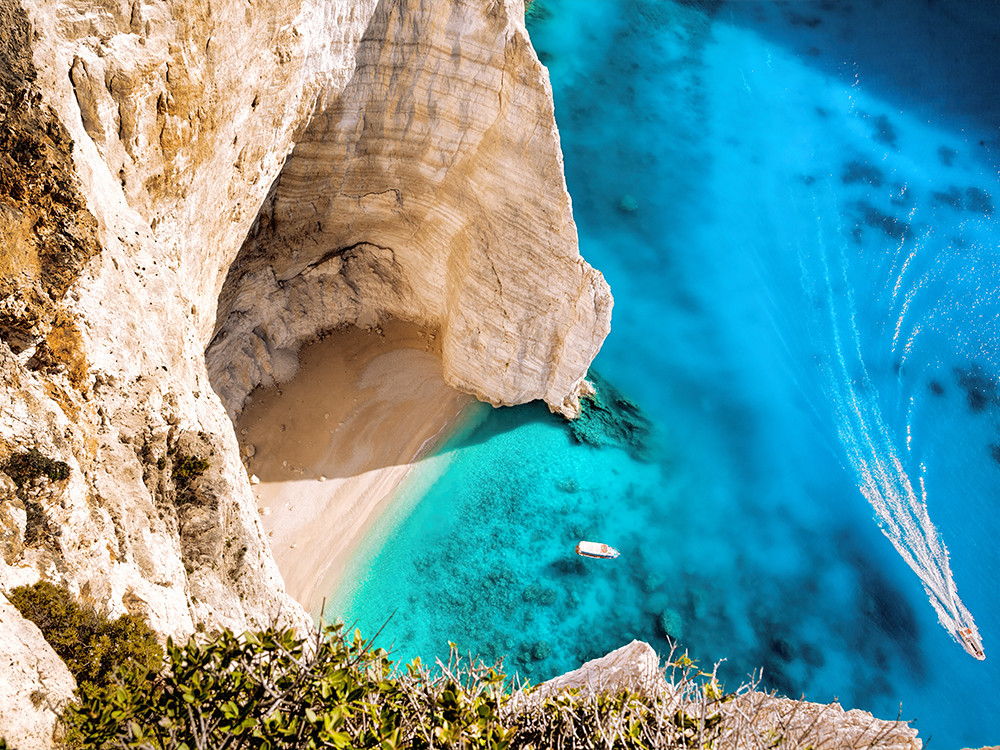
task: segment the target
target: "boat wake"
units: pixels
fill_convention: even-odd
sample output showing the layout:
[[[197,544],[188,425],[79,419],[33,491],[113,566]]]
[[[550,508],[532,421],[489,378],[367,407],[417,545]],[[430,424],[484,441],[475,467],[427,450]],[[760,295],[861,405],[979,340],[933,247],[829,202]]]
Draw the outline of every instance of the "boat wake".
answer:
[[[883,417],[878,392],[865,361],[857,319],[856,300],[850,273],[846,235],[839,226],[818,232],[816,245],[799,249],[800,280],[813,310],[807,321],[811,341],[833,343],[831,348],[817,356],[825,399],[833,408],[839,439],[862,494],[871,505],[883,533],[919,578],[942,626],[976,659],[985,659],[981,640],[972,615],[959,598],[949,563],[949,554],[927,512],[924,464],[917,465],[918,490],[905,466],[910,456],[910,431],[908,422],[904,444]],[[915,275],[911,263],[917,251],[905,247],[907,241],[901,239],[894,255],[890,252],[891,296],[898,314],[892,316],[894,352],[900,347],[902,321],[915,294],[927,284],[926,276],[901,294],[904,275]],[[899,362],[903,362],[919,329],[918,325],[903,344]],[[825,238],[836,238],[837,247],[827,248]]]

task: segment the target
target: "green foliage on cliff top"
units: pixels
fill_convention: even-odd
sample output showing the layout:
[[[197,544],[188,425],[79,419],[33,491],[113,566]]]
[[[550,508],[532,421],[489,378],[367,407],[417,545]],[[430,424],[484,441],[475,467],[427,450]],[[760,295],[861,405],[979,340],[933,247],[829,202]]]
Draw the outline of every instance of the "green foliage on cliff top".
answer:
[[[599,691],[523,689],[517,692],[495,667],[459,658],[453,646],[450,662],[428,669],[417,660],[403,668],[393,664],[387,653],[338,625],[324,628],[308,641],[290,631],[273,629],[236,636],[226,631],[206,643],[193,638],[181,646],[168,640],[165,665],[155,678],[135,664],[117,668],[102,690],[80,690],[79,701],[62,715],[74,747],[154,749],[327,748],[494,748],[498,750],[537,748],[712,748],[841,747],[842,737],[800,710],[799,703],[752,691],[746,684],[735,693],[725,693],[712,673],[702,673],[686,655],[668,664],[669,680]],[[850,746],[864,748],[892,745],[892,729],[873,721]],[[59,623],[71,618],[59,608],[66,604],[58,590],[45,589],[46,616]]]
[[[67,724],[88,746],[142,748],[208,747],[215,748],[473,747],[508,748],[511,731],[498,719],[504,695],[502,674],[478,664],[463,670],[456,665],[433,678],[416,662],[400,675],[384,650],[373,650],[356,631],[352,639],[345,636],[342,626],[334,626],[310,641],[297,638],[292,631],[271,629],[238,637],[227,631],[208,643],[167,644],[167,666],[150,690],[137,689],[129,674],[119,675],[117,688],[73,707],[66,716]]]

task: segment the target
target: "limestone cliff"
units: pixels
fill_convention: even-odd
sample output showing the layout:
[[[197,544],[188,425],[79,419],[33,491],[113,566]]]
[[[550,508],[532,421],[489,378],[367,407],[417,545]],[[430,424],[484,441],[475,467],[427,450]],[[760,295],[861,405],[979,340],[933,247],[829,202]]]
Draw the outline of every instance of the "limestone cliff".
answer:
[[[230,271],[220,299],[217,335],[207,353],[210,373],[231,414],[255,384],[282,372],[281,360],[319,329],[354,322],[369,326],[388,315],[441,329],[445,375],[450,384],[498,405],[545,399],[553,410],[575,416],[582,378],[609,329],[611,298],[603,279],[579,257],[547,76],[526,36],[520,3],[406,1],[378,3],[358,46],[352,75],[343,90],[323,92]]]
[[[307,623],[301,607],[288,598],[262,532],[230,420],[254,385],[289,373],[300,342],[344,322],[373,325],[386,316],[413,321],[438,329],[448,381],[497,405],[543,398],[555,410],[572,415],[585,371],[607,332],[612,301],[605,282],[579,257],[547,78],[526,37],[522,0],[76,0],[0,0],[0,247],[0,464],[31,449],[68,465],[68,476],[0,478],[0,590],[44,578],[62,583],[109,614],[140,613],[162,634],[188,635],[197,621],[213,628]],[[6,688],[37,721],[31,737],[51,732],[51,701]]]

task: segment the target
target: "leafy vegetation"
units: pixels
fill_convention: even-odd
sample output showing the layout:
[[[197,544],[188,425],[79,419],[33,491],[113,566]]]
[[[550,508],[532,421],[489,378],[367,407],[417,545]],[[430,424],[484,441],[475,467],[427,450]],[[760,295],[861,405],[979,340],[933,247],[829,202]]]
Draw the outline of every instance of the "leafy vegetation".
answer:
[[[829,708],[759,693],[752,683],[726,693],[713,672],[703,672],[685,655],[668,661],[666,674],[627,677],[628,670],[618,670],[614,689],[514,686],[497,667],[459,657],[453,643],[450,661],[429,669],[417,659],[402,668],[356,631],[349,635],[341,624],[321,628],[312,639],[299,638],[292,630],[269,629],[237,636],[227,630],[210,640],[195,636],[181,646],[168,639],[165,657],[150,627],[128,615],[112,621],[75,602],[64,588],[44,583],[15,589],[7,596],[25,616],[35,622],[78,680],[77,700],[62,714],[67,747],[140,750],[356,748],[480,748],[494,750],[533,750],[537,748],[691,749],[858,748],[896,747],[913,735],[903,722],[851,721],[846,730],[831,729],[824,717]]]
[[[137,669],[120,670],[106,691],[82,693],[80,702],[63,715],[73,743],[81,747],[142,749],[203,748],[226,750],[249,748],[487,748],[499,750],[537,748],[765,748],[840,748],[845,737],[829,732],[816,715],[800,712],[800,703],[743,688],[726,694],[712,673],[703,673],[685,656],[670,663],[669,681],[657,679],[607,691],[573,689],[558,691],[527,687],[517,691],[495,667],[459,658],[453,644],[450,662],[429,669],[417,660],[399,669],[384,651],[337,625],[324,628],[311,640],[298,639],[292,631],[272,629],[236,636],[227,631],[207,643],[193,639],[180,646],[168,640],[165,669],[149,683]],[[860,748],[884,746],[893,728],[873,721],[850,746]]]
[[[175,460],[172,472],[172,476],[176,484],[180,487],[187,487],[193,479],[203,474],[209,467],[209,463],[207,459],[195,456],[187,455],[179,455]]]
[[[198,497],[191,486],[191,482],[206,472],[210,465],[207,459],[195,455],[179,454],[174,457],[171,475],[177,490],[176,501],[178,505],[195,502]]]
[[[9,592],[7,597],[23,616],[37,625],[53,649],[63,660],[77,681],[79,695],[83,701],[105,701],[114,676],[128,669],[134,689],[146,690],[150,679],[162,668],[163,652],[154,632],[143,620],[131,615],[124,615],[114,620],[104,617],[92,608],[78,603],[66,589],[47,582],[40,582],[30,586],[20,586]]]
[[[45,475],[50,481],[62,481],[69,477],[71,471],[67,463],[46,457],[33,446],[26,451],[15,453],[0,465],[0,469],[12,479],[17,487],[17,495],[23,503],[26,514],[26,522],[23,539],[25,546],[48,545],[55,548],[57,544],[58,528],[54,529],[49,525],[45,511],[41,503],[31,497],[29,492],[32,482]]]
[[[15,483],[22,490],[28,483],[42,476],[46,476],[52,481],[59,481],[67,479],[70,473],[69,465],[64,462],[48,458],[41,453],[34,446],[26,451],[12,454],[0,467]]]
[[[371,747],[375,748],[455,746],[505,748],[509,732],[498,719],[503,694],[503,675],[477,664],[463,669],[455,662],[434,679],[416,662],[399,675],[384,650],[375,650],[356,633],[348,639],[340,625],[326,628],[311,641],[296,637],[292,631],[271,629],[238,637],[227,631],[205,644],[193,639],[181,647],[168,640],[166,668],[148,691],[132,683],[134,673],[120,674],[117,687],[106,695],[87,698],[67,713],[66,720],[75,735],[88,746],[142,748],[320,748]]]

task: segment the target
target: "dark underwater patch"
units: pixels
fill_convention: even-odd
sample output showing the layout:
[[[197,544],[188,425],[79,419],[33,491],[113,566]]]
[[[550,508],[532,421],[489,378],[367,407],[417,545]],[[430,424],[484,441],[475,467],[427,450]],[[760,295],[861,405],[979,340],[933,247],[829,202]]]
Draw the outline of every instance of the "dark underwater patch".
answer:
[[[939,381],[935,380],[931,380],[928,384],[928,389],[932,394],[936,396],[941,396],[945,394],[945,390],[943,386]]]
[[[974,413],[982,413],[989,407],[995,405],[998,400],[998,390],[997,383],[984,372],[981,366],[975,364],[967,370],[955,369],[955,374],[958,385],[965,392],[967,404],[970,411]]]
[[[947,191],[933,191],[932,196],[937,203],[948,206],[956,210],[961,210],[963,206],[962,199],[962,195],[959,189],[954,186],[950,186]]]
[[[958,153],[957,151],[948,147],[942,146],[937,149],[938,158],[942,165],[949,167],[953,166],[955,158]]]
[[[990,195],[983,189],[976,187],[970,187],[965,190],[966,206],[967,210],[971,212],[988,216],[992,215],[994,208]]]
[[[604,379],[592,371],[588,376],[595,389],[595,395],[581,399],[581,412],[578,418],[567,421],[572,435],[577,442],[599,447],[619,447],[638,460],[645,460],[648,456],[648,444],[651,424],[635,403],[622,394]]]
[[[883,185],[884,175],[881,170],[867,162],[855,160],[844,163],[841,174],[841,181],[845,184],[854,184],[863,182],[876,187]]]
[[[896,148],[898,135],[893,125],[886,115],[882,114],[875,117],[872,122],[874,132],[873,137],[875,141]]]
[[[783,14],[790,25],[794,27],[814,29],[822,25],[823,21],[819,16],[811,15],[803,15],[786,9]]]
[[[866,201],[858,201],[857,207],[861,215],[861,221],[867,226],[879,230],[889,237],[896,240],[906,240],[912,236],[912,229],[907,222],[901,221],[890,215],[885,213]]]
[[[988,444],[988,450],[990,455],[994,462],[1000,464],[1000,444],[994,443]]]

